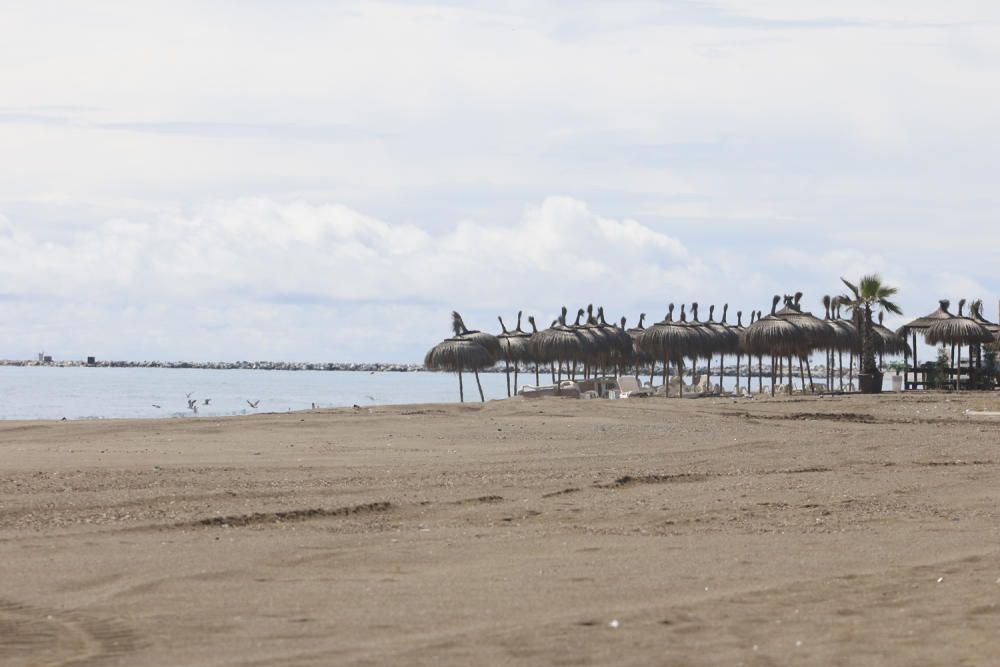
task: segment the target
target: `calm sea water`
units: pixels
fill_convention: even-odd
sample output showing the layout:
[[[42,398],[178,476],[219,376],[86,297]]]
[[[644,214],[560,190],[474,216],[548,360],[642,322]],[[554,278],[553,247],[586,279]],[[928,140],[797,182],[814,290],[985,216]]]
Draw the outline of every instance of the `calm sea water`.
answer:
[[[43,367],[0,367],[0,419],[62,419],[186,417],[197,416],[188,407],[187,393],[197,400],[198,416],[222,416],[310,409],[314,403],[320,407],[340,407],[435,402],[457,402],[459,398],[457,376],[445,373],[278,371],[137,368]],[[487,400],[506,397],[506,380],[503,374],[487,373],[480,376]],[[479,400],[474,377],[469,373],[464,376],[466,400]],[[255,410],[246,401],[259,401]]]
[[[0,367],[0,419],[75,419],[222,416],[309,409],[315,404],[318,408],[421,403],[446,403],[459,401],[457,376],[449,373],[431,373],[323,371],[202,370],[198,369],[54,367]],[[486,400],[506,398],[506,379],[503,373],[484,373],[480,375]],[[465,395],[467,401],[479,400],[473,375],[465,374]],[[725,377],[723,385],[728,391],[734,387],[735,377]],[[521,374],[521,383],[534,383],[534,374]],[[196,400],[197,412],[188,408],[188,395]],[[754,377],[751,388],[756,392],[758,384]],[[544,372],[541,377],[543,384],[549,381]],[[260,402],[253,409],[247,402]]]

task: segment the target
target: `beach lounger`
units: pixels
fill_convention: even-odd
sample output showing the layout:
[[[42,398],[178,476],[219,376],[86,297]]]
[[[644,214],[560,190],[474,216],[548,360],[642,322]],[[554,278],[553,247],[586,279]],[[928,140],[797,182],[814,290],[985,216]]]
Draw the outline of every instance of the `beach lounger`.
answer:
[[[646,397],[654,394],[655,390],[649,387],[642,387],[637,379],[632,376],[620,376],[617,381],[619,391],[619,395],[623,398],[636,397]]]

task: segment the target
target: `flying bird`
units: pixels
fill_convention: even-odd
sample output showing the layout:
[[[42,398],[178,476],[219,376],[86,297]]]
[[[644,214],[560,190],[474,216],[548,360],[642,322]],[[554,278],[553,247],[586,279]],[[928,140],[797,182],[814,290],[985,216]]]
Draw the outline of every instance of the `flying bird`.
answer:
[[[260,403],[260,399],[256,399],[258,400],[252,402],[249,400],[246,401],[250,407],[256,409]]]
[[[156,404],[152,404],[152,407],[160,410],[161,406]]]
[[[197,411],[197,405],[196,407],[197,399],[188,399],[188,408]]]
[[[207,398],[203,400],[203,405],[207,406],[211,404],[210,403],[212,399],[211,398]]]

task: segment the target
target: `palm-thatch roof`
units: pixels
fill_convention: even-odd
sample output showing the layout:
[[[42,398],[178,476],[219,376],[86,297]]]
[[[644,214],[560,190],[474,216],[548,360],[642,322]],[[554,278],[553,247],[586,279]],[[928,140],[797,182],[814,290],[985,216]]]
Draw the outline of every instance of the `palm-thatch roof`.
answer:
[[[494,366],[495,360],[488,350],[481,345],[471,340],[464,338],[449,338],[436,345],[424,357],[424,367],[433,371],[447,371],[456,372],[481,370]]]
[[[509,363],[528,363],[533,361],[530,342],[531,334],[521,330],[522,311],[518,311],[517,326],[512,332],[507,330],[501,317],[498,317],[502,331],[497,337],[500,345],[500,358]]]
[[[734,327],[729,325],[726,321],[728,309],[728,304],[724,304],[722,317],[718,323],[714,319],[714,314],[715,306],[711,305],[709,309],[709,320],[702,325],[711,332],[712,336],[710,343],[714,352],[720,354],[736,354],[739,350],[739,331]]]
[[[981,299],[977,299],[970,304],[970,317],[994,335],[1000,335],[1000,325],[989,321],[982,315],[983,303]]]
[[[567,309],[563,307],[560,317],[548,328],[533,334],[530,341],[531,351],[535,359],[542,362],[559,362],[580,360],[584,355],[585,343],[579,332],[573,327],[567,326],[566,319]],[[578,321],[582,312],[578,313]]]
[[[804,344],[803,351],[807,352],[816,349],[827,348],[834,338],[831,328],[821,320],[810,313],[801,311],[800,301],[803,293],[798,291],[792,298],[787,299],[785,307],[774,315],[788,320],[800,328],[804,337]]]
[[[473,341],[486,349],[492,357],[494,362],[500,357],[500,345],[497,337],[491,334],[475,330],[469,330],[465,325],[461,315],[456,311],[452,311],[452,325],[454,333],[454,337]]]
[[[771,314],[754,322],[741,333],[741,344],[743,349],[754,355],[798,356],[808,347],[808,339],[800,327],[785,317],[778,317],[776,307],[781,298],[777,295],[773,298]]]
[[[823,298],[824,305],[827,309],[827,313],[823,321],[830,331],[830,337],[827,344],[831,349],[841,351],[852,351],[860,348],[860,337],[856,327],[850,322],[839,317],[839,310],[841,303],[839,297],[832,299],[828,295]]]
[[[891,356],[904,355],[911,355],[912,351],[904,336],[892,331],[883,325],[884,313],[880,312],[877,325],[873,323],[872,334],[876,352]]]
[[[951,302],[945,298],[939,301],[939,306],[936,310],[929,314],[915,319],[899,328],[896,332],[905,336],[909,330],[925,330],[937,322],[953,317],[953,316],[948,310]]]
[[[675,360],[697,353],[702,347],[702,335],[686,323],[673,320],[674,303],[670,303],[668,309],[668,313],[664,319],[646,328],[640,338],[636,341],[640,349],[654,359]]]
[[[939,320],[926,329],[925,338],[928,344],[935,345],[939,344],[972,345],[992,342],[994,335],[973,319],[962,315],[965,299],[960,302],[958,315]]]

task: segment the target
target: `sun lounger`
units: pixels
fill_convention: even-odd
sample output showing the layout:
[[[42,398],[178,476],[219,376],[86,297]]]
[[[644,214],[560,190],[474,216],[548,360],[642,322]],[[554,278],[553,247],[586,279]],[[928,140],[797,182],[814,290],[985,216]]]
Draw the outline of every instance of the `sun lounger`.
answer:
[[[622,398],[637,397],[644,397],[653,395],[656,391],[649,387],[642,387],[637,379],[632,376],[622,376],[617,379],[619,394]]]

